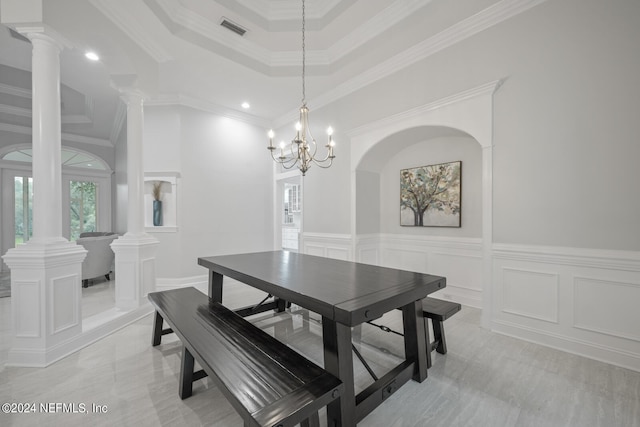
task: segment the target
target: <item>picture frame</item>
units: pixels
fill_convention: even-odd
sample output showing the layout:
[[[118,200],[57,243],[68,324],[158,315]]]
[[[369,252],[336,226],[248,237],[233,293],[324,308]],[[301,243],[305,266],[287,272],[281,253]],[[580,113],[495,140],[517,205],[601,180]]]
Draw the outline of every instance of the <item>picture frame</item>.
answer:
[[[462,161],[449,162],[400,170],[400,225],[415,227],[461,227],[461,208],[462,194],[461,190],[462,178]]]

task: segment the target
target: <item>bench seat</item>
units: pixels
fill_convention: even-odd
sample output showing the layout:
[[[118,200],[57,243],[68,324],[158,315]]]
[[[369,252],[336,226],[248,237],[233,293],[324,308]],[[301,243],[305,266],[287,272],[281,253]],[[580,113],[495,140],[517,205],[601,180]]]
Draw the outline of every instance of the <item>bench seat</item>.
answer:
[[[427,297],[422,300],[423,312],[425,317],[431,319],[434,333],[434,340],[430,345],[432,350],[434,349],[441,354],[446,354],[447,350],[444,329],[444,321],[461,310],[461,304],[429,297]],[[431,364],[429,360],[429,365]]]
[[[192,382],[205,376],[211,378],[243,419],[246,426],[292,426],[299,423],[316,425],[318,421],[317,411],[341,395],[344,387],[340,380],[262,330],[194,288],[183,288],[167,291],[151,293],[147,296],[156,309],[156,319],[153,337],[153,346],[161,342],[163,320],[168,323],[172,331],[176,333],[184,345],[179,390],[181,398],[189,397],[192,392]],[[203,369],[203,374],[193,372],[194,358]]]

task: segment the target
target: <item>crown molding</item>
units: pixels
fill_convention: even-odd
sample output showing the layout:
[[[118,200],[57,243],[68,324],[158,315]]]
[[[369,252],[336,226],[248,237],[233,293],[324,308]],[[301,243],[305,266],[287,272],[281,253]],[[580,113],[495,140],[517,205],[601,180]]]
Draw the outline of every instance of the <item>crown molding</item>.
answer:
[[[524,12],[549,0],[503,0],[486,9],[401,52],[385,61],[338,85],[333,89],[314,99],[308,103],[310,108],[320,108],[407,67],[427,58],[432,55],[512,17]],[[291,121],[297,114],[297,109],[289,112],[274,120],[274,127],[279,127]]]
[[[350,137],[361,134],[366,131],[371,131],[375,129],[382,129],[396,122],[409,120],[412,118],[419,117],[430,111],[442,108],[442,107],[481,96],[495,93],[503,83],[504,79],[492,81],[463,91],[443,98],[428,104],[417,107],[398,114],[393,115],[380,120],[376,120],[375,123],[371,123],[348,130],[346,134]]]
[[[362,45],[413,14],[420,9],[430,4],[432,0],[400,0],[393,3],[372,18],[355,29],[342,39],[337,42],[327,50],[326,55],[329,59],[329,63],[332,64],[348,55]]]
[[[235,3],[255,12],[269,21],[280,21],[296,19],[300,19],[301,7],[299,3],[285,0],[235,0]],[[311,2],[306,5],[306,14],[309,19],[321,19],[328,14],[339,4],[340,0],[322,0],[324,1]]]
[[[190,33],[194,33],[235,52],[239,53],[259,63],[263,72],[270,74],[281,74],[275,72],[275,68],[285,69],[299,66],[300,60],[300,51],[272,51],[259,45],[251,40],[239,37],[216,25],[212,25],[211,21],[172,0],[148,0],[155,2],[164,16],[161,21],[169,20],[172,25],[169,29],[176,36],[185,39]],[[343,39],[327,49],[307,52],[306,59],[308,66],[329,72],[329,66],[346,57],[356,49],[430,3],[432,0],[397,0],[388,7],[350,33]],[[295,11],[294,19],[299,19],[300,13],[299,7],[291,8],[292,2],[279,2],[287,5],[287,10]],[[215,46],[200,46],[215,53]],[[328,5],[326,13],[335,6]]]
[[[170,53],[155,39],[144,31],[140,30],[140,24],[135,18],[128,14],[122,12],[122,9],[112,0],[89,0],[91,4],[103,14],[115,25],[157,62],[161,63],[169,61],[173,59]]]
[[[271,122],[266,119],[232,109],[224,107],[214,103],[197,98],[180,94],[165,94],[155,98],[151,99],[145,101],[145,106],[183,106],[225,117],[263,128],[267,128],[271,127]]]

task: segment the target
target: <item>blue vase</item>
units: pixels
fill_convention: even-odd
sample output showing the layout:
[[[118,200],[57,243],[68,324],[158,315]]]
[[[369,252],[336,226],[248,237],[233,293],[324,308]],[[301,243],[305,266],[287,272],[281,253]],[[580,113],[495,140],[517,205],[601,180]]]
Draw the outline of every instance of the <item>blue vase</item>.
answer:
[[[156,226],[162,226],[162,201],[158,200],[154,200],[153,203],[153,225]]]

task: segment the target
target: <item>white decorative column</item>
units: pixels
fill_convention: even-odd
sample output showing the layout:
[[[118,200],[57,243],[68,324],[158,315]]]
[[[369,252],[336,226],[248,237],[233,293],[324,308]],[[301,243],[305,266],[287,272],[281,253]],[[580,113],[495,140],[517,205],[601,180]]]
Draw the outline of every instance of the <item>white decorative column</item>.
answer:
[[[128,192],[127,233],[113,242],[111,246],[115,253],[116,291],[116,308],[120,310],[130,310],[138,308],[147,303],[147,293],[155,291],[155,257],[159,241],[144,232],[144,181],[143,158],[143,132],[144,128],[143,105],[143,94],[137,90],[129,89],[122,91],[122,98],[127,105],[127,174]]]
[[[55,40],[42,32],[29,32],[25,35],[30,39],[33,47],[32,68],[33,195],[33,238],[26,243],[8,251],[3,258],[11,270],[13,333],[12,346],[8,356],[8,364],[15,366],[46,366],[69,353],[67,344],[82,333],[81,296],[81,266],[86,254],[84,248],[62,237],[61,164],[60,62],[59,56],[62,46]]]

